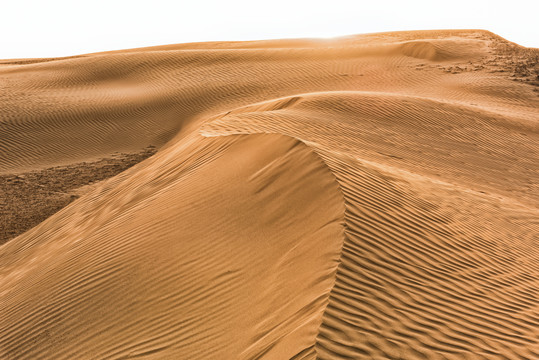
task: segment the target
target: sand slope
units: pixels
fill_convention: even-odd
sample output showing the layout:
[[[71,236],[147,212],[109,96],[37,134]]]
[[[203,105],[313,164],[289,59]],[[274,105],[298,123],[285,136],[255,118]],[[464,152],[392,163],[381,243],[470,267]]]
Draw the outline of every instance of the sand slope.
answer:
[[[3,294],[2,321],[2,350],[5,357],[96,358],[151,356],[157,357],[252,358],[266,353],[286,359],[312,345],[334,277],[343,236],[343,198],[335,179],[319,157],[299,141],[279,135],[255,135],[193,141],[161,153],[143,168],[122,180],[117,179],[105,184],[32,230],[26,240],[19,238],[5,245],[2,255],[2,288],[17,287],[17,291]],[[305,178],[317,179],[307,184],[301,182]],[[34,263],[36,255],[45,262]],[[325,211],[319,211],[319,204],[324,204]],[[30,273],[20,273],[21,267]]]
[[[37,226],[0,247],[0,359],[164,359],[372,359],[531,359],[539,357],[539,191],[539,143],[536,50],[518,47],[488,32],[464,30],[373,34],[335,39],[186,44],[85,55],[62,59],[5,60],[0,62],[0,172],[7,175],[93,160],[154,145],[160,148],[155,155],[118,175],[94,185],[79,198]]]

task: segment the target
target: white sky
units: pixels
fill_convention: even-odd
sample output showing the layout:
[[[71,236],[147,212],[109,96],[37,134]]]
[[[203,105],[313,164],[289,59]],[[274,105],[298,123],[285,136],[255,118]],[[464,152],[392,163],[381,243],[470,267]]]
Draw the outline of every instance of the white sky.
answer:
[[[136,0],[90,0],[86,1],[66,0],[0,0],[0,58],[53,57],[146,46],[202,41],[241,40],[253,40],[302,37],[328,37],[385,31],[472,28],[487,29],[524,46],[539,47],[539,0],[453,0],[437,1],[409,0],[395,1],[373,0],[331,0],[327,1],[281,0],[262,1],[250,0],[193,0],[183,1],[161,0],[142,1]]]

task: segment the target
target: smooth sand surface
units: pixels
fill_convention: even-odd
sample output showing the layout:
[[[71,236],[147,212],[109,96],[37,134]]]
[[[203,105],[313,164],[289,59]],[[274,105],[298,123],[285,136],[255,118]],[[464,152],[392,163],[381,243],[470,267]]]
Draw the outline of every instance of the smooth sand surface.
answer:
[[[79,185],[76,198],[55,207],[53,216],[36,206],[22,207],[20,219],[3,207],[2,220],[39,219],[38,225],[0,245],[0,359],[538,359],[539,352],[539,50],[519,47],[489,32],[476,30],[374,33],[329,40],[285,40],[183,44],[91,54],[59,59],[0,60],[0,178],[0,202],[16,205],[22,190],[35,195],[35,202],[58,201]],[[121,173],[101,170],[118,154],[137,154],[152,145],[159,151]],[[38,189],[44,176],[69,186]]]

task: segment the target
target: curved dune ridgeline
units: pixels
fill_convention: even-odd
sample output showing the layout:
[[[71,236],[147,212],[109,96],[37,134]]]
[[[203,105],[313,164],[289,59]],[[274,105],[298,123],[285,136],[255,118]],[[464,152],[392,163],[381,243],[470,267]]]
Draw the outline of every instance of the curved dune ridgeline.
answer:
[[[376,33],[329,40],[285,40],[184,44],[83,55],[69,58],[0,60],[0,202],[4,223],[32,219],[30,223],[0,247],[0,359],[539,359],[539,162],[538,50],[519,47],[491,33],[477,30]],[[17,200],[31,198],[38,206],[18,206]]]

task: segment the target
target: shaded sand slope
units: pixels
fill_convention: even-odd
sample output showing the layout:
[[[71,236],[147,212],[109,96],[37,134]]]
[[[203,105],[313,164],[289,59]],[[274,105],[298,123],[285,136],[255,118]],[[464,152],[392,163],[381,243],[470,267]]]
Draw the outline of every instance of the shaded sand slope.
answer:
[[[278,135],[256,135],[192,141],[160,153],[142,168],[108,182],[35,228],[2,248],[2,299],[0,353],[2,358],[118,358],[142,356],[161,358],[252,358],[265,355],[276,358],[288,358],[312,346],[333,281],[343,237],[343,198],[334,177],[318,156],[297,140]],[[305,183],[306,178],[317,180]]]
[[[127,359],[131,358],[160,359],[533,359],[539,357],[539,319],[538,98],[535,83],[536,50],[520,48],[486,31],[435,31],[372,34],[325,41],[305,40],[188,44],[85,55],[67,59],[0,61],[2,112],[0,116],[0,171],[8,174],[105,157],[116,151],[135,151],[152,144],[160,147],[156,155],[103,182],[42,223],[0,247],[0,359]]]

